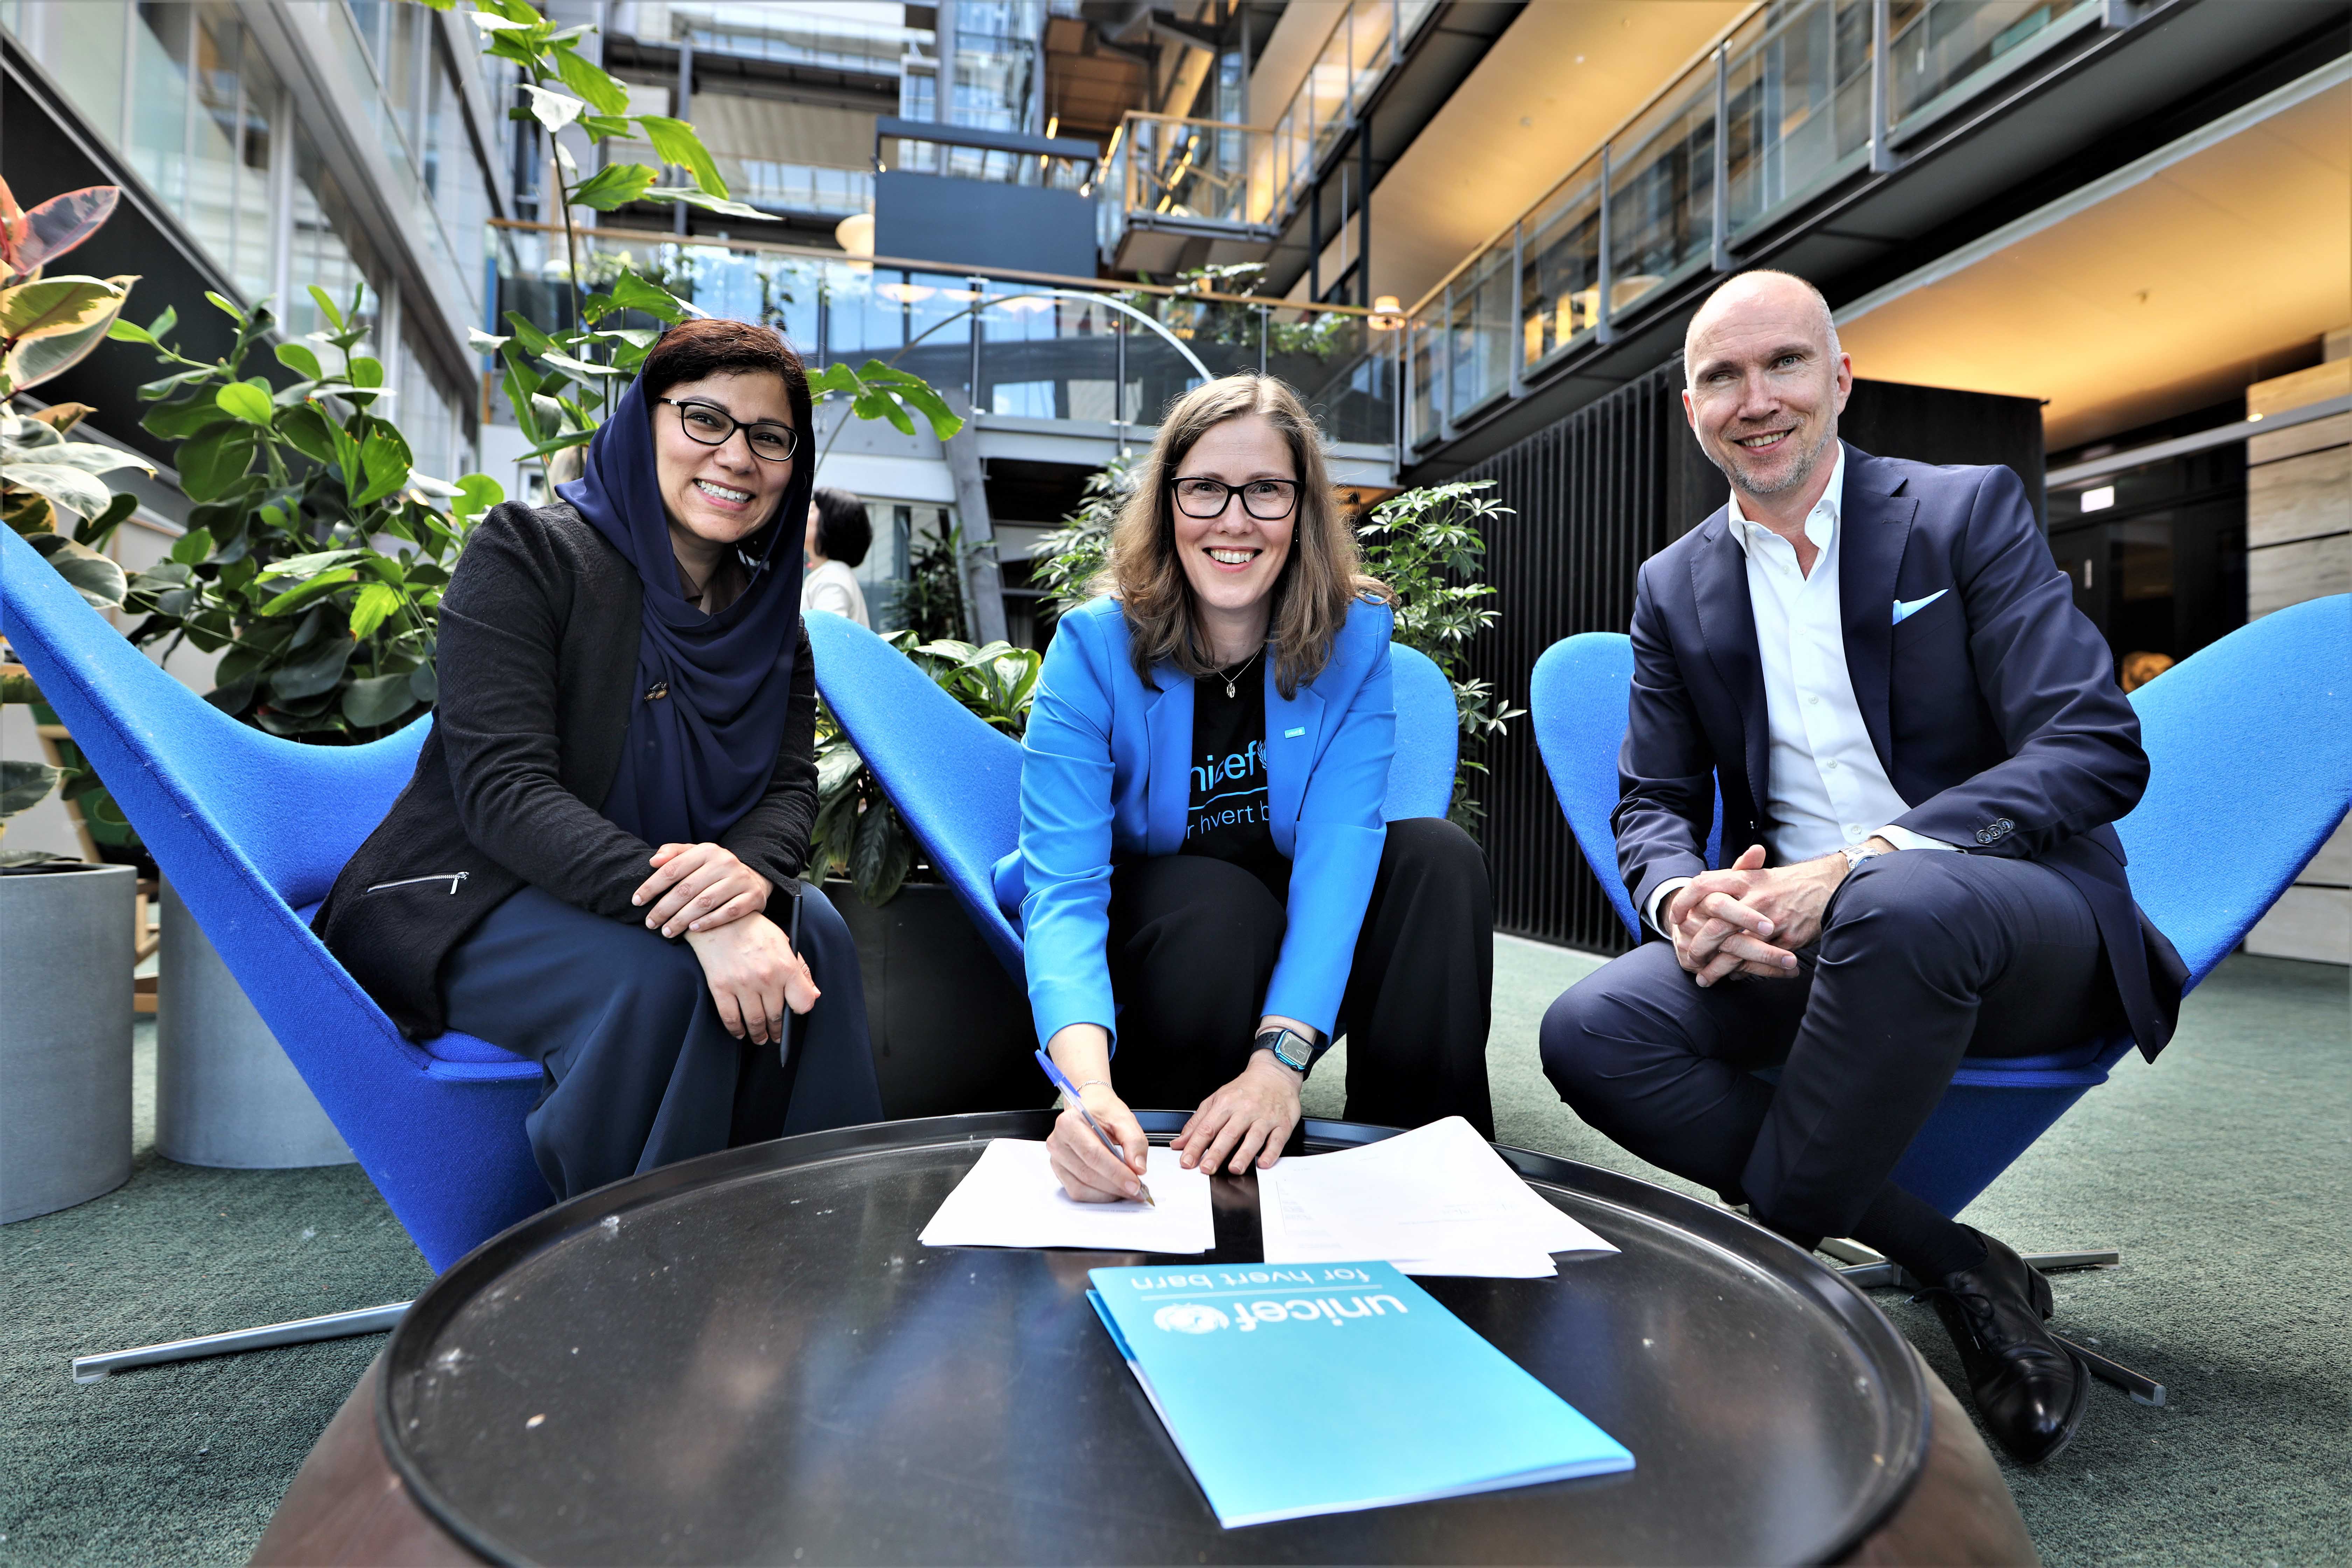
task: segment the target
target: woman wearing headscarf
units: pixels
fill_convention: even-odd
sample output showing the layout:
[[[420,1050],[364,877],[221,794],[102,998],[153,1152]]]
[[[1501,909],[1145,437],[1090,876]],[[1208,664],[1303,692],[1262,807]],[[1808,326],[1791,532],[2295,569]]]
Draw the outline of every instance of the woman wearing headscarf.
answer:
[[[547,507],[499,506],[475,527],[442,601],[438,628],[439,704],[412,783],[338,879],[313,924],[329,947],[412,1038],[458,1030],[541,1063],[545,1088],[525,1127],[541,1171],[558,1199],[683,1158],[775,1136],[881,1119],[854,943],[836,912],[800,886],[815,802],[813,667],[799,616],[800,546],[810,498],[810,394],[800,359],[771,330],[709,319],[670,329],[588,447],[584,471]]]
[[[1486,1058],[1492,976],[1492,901],[1482,851],[1445,819],[1384,820],[1395,727],[1391,673],[1391,595],[1361,574],[1356,541],[1333,500],[1318,434],[1297,395],[1276,379],[1237,374],[1188,392],[1168,409],[1116,525],[1101,595],[1061,617],[1047,652],[1024,738],[1020,846],[994,868],[998,902],[1021,921],[1035,1029],[1087,1111],[1122,1143],[1123,1162],[1066,1106],[1048,1141],[1054,1170],[1074,1199],[1108,1202],[1133,1195],[1145,1169],[1145,1135],[1129,1106],[1194,1109],[1172,1143],[1186,1167],[1271,1166],[1298,1125],[1304,1077],[1338,1033],[1348,1036],[1347,1117],[1405,1128],[1458,1114],[1492,1137]]]

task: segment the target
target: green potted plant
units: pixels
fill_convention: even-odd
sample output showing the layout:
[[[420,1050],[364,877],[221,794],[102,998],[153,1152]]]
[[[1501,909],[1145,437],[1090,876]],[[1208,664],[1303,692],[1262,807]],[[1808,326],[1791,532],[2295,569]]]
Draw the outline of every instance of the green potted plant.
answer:
[[[7,1004],[0,1009],[0,1083],[7,1084],[8,1130],[0,1138],[0,1223],[80,1203],[119,1185],[130,1173],[133,916],[136,874],[131,867],[0,848],[0,949],[8,965]],[[86,240],[111,214],[118,192],[109,185],[66,193],[25,210],[0,182],[0,516],[91,604],[105,608],[121,601],[124,576],[97,548],[132,506],[110,493],[98,476],[144,462],[109,446],[70,438],[87,407],[74,403],[20,410],[18,395],[72,367],[103,341],[135,279],[47,275],[47,266]],[[61,787],[82,783],[73,757],[0,759],[0,831]],[[53,721],[24,670],[0,658],[0,703],[33,705],[37,720]],[[43,735],[44,746],[69,752],[59,732]]]
[[[807,875],[823,885],[858,942],[877,1066],[887,1112],[895,1118],[1036,1106],[1045,1098],[1030,1054],[1036,1047],[1024,986],[1004,971],[945,884],[922,865],[914,837],[829,712],[820,710],[818,752],[819,805]],[[992,727],[1016,739],[1024,732],[1043,657],[998,640],[981,647],[955,638],[921,639],[915,630],[901,630],[887,639],[961,704]],[[944,574],[956,575],[951,554]]]

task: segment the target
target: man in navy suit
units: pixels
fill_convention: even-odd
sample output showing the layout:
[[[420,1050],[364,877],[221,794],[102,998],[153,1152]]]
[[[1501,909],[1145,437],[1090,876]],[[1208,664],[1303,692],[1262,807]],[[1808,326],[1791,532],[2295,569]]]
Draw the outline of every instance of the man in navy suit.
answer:
[[[1853,374],[1821,294],[1792,275],[1759,271],[1731,279],[1703,305],[1685,339],[1686,414],[1702,448],[1730,481],[1730,503],[1641,568],[1632,630],[1635,666],[1614,828],[1623,878],[1655,937],[1562,994],[1541,1028],[1545,1072],[1580,1117],[1642,1158],[1711,1187],[1801,1245],[1852,1236],[1922,1279],[1959,1349],[1986,1426],[2021,1461],[2039,1463],[2071,1438],[2088,1393],[2086,1370],[2046,1329],[2049,1285],[2001,1242],[1948,1218],[1889,1178],[1964,1057],[2046,1055],[2126,1029],[2152,1059],[2171,1034],[2185,972],[2170,945],[2136,910],[2113,824],[2140,798],[2148,766],[2102,637],[2074,607],[2018,477],[2005,468],[1936,467],[1869,456],[1837,439]],[[1725,847],[1748,847],[1720,870],[1703,858],[1719,786]]]

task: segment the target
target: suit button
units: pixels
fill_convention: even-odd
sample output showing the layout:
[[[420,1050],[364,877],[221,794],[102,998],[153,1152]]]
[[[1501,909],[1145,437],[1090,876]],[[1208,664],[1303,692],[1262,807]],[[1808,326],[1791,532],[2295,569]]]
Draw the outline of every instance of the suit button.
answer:
[[[2011,819],[2001,818],[1977,831],[1976,837],[1980,844],[1990,845],[2005,837],[2014,830],[2015,824]]]

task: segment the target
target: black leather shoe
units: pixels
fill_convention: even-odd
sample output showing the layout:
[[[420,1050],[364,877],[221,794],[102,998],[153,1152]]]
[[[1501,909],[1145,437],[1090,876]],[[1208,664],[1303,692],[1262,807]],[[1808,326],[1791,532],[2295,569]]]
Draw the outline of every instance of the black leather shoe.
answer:
[[[1961,1357],[1979,1417],[1996,1440],[2021,1464],[2039,1465],[2061,1451],[2074,1434],[2085,1408],[2091,1377],[2082,1360],[2043,1326],[2053,1308],[2049,1281],[2001,1242],[1979,1233],[1989,1255],[1979,1267],[1949,1275],[1925,1292],[1948,1329]]]

